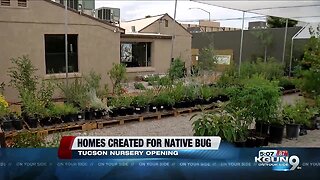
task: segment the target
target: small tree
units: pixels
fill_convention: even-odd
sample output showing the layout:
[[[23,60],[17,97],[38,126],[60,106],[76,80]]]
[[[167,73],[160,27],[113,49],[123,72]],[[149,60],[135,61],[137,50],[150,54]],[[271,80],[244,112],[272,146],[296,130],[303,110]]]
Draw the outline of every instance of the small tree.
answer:
[[[175,58],[177,59],[174,59],[170,66],[169,70],[168,71],[169,76],[171,80],[177,79],[178,78],[182,78],[184,77],[184,73],[185,67],[184,62],[179,58]]]
[[[268,47],[272,44],[273,38],[272,33],[271,35],[270,31],[266,30],[260,30],[256,31],[253,31],[253,35],[261,42],[264,47],[264,62],[268,61],[267,60],[267,51]]]
[[[113,67],[112,68],[108,73],[108,74],[110,77],[112,83],[113,89],[113,93],[119,92],[118,90],[122,89],[121,88],[121,81],[122,83],[125,79],[126,81],[126,66],[123,64],[117,64],[113,63]]]
[[[31,61],[28,57],[29,56],[21,56],[23,57],[13,58],[11,60],[13,67],[9,68],[8,74],[11,79],[10,82],[10,86],[11,86],[17,89],[21,98],[21,93],[26,90],[30,92],[35,92],[37,84],[38,76],[34,75],[37,70],[33,65]]]
[[[198,60],[199,71],[203,74],[205,72],[213,72],[217,64],[217,59],[214,52],[214,48],[212,44],[211,44],[206,48],[201,49],[200,53],[199,54],[199,62]]]

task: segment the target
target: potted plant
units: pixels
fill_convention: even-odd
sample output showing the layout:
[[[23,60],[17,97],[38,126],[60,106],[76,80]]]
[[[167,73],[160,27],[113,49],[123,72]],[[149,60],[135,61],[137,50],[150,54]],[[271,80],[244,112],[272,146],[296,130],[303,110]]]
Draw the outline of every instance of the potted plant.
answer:
[[[175,102],[175,103],[174,107],[177,108],[182,108],[186,107],[187,102],[184,100],[186,99],[185,92],[185,87],[184,87],[182,82],[178,83],[175,87],[173,91],[173,95]]]
[[[200,97],[202,101],[202,104],[209,104],[213,101],[211,101],[213,94],[213,89],[211,87],[207,86],[202,86],[200,90]]]
[[[3,130],[8,131],[13,130],[13,126],[12,121],[9,115],[10,113],[8,107],[9,106],[7,102],[3,96],[1,94],[0,97],[0,112],[1,124],[2,124],[1,126]]]
[[[161,91],[157,96],[155,96],[152,102],[152,104],[156,105],[158,110],[163,110],[167,109],[168,110],[172,109],[172,107],[174,104],[175,103],[174,100],[170,94],[171,93],[167,90],[163,90],[165,91]]]
[[[272,118],[270,120],[269,139],[269,142],[274,143],[281,144],[282,142],[284,131],[284,125],[285,123],[282,116],[281,118],[281,115],[277,114]]]
[[[288,105],[284,106],[283,111],[283,117],[286,123],[286,135],[288,139],[298,138],[300,130],[301,127],[305,127],[310,125],[311,121],[311,119],[314,115],[313,111],[310,107],[309,109],[305,101],[299,101],[294,105]]]
[[[10,118],[12,121],[13,126],[16,130],[20,130],[23,129],[23,124],[21,118],[22,117],[19,117],[17,113],[12,113],[10,114]]]
[[[145,112],[147,108],[146,105],[147,107],[148,102],[148,98],[145,94],[141,94],[139,95],[134,97],[132,101],[132,105],[134,106],[134,110],[136,114],[141,114]]]
[[[194,107],[195,105],[195,101],[197,98],[197,94],[196,87],[193,85],[188,85],[190,86],[186,86],[185,89],[185,100],[188,108],[189,107]]]
[[[62,104],[64,105],[59,105],[62,110],[62,121],[65,122],[72,122],[77,121],[77,118],[79,111],[80,110],[71,104]]]

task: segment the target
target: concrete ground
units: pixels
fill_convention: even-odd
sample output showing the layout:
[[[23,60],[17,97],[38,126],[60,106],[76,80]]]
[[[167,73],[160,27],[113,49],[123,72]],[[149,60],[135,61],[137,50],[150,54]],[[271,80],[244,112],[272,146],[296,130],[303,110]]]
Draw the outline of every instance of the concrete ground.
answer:
[[[192,121],[190,121],[190,118],[193,114],[180,115],[182,116],[164,118],[159,120],[146,120],[142,122],[127,122],[123,125],[116,125],[111,127],[107,127],[102,129],[97,129],[86,132],[68,132],[69,135],[77,135],[114,136],[193,136],[192,125]],[[315,130],[311,131],[308,131],[308,134],[304,136],[300,136],[297,140],[289,140],[284,137],[282,144],[270,144],[270,146],[275,147],[320,147],[320,130]],[[289,103],[294,103],[298,99],[303,98],[297,94],[290,95],[284,96],[282,101],[284,104]]]

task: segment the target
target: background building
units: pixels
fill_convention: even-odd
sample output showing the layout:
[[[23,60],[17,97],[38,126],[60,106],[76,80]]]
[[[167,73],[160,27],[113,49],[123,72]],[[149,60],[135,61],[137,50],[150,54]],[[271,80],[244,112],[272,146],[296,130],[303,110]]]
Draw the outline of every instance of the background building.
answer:
[[[182,26],[186,28],[190,33],[210,32],[223,31],[231,31],[238,30],[240,29],[228,27],[220,27],[220,22],[217,22],[205,20],[200,20],[198,24],[182,24]]]

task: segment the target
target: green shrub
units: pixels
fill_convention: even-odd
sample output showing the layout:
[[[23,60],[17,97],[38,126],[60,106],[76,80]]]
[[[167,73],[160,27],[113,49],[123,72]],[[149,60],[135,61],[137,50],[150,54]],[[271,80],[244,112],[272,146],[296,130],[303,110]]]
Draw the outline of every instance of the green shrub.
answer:
[[[141,90],[145,90],[146,89],[144,85],[141,83],[139,83],[135,82],[134,85],[135,89]]]
[[[182,78],[184,77],[185,66],[183,61],[179,58],[175,59],[174,59],[170,66],[169,70],[168,71],[169,76],[171,80]]]
[[[126,80],[126,65],[119,63],[121,64],[117,64],[113,63],[113,67],[111,69],[108,73],[109,76],[111,80],[113,87],[113,93],[115,93],[119,94],[120,92],[121,87],[121,83],[125,80]]]

